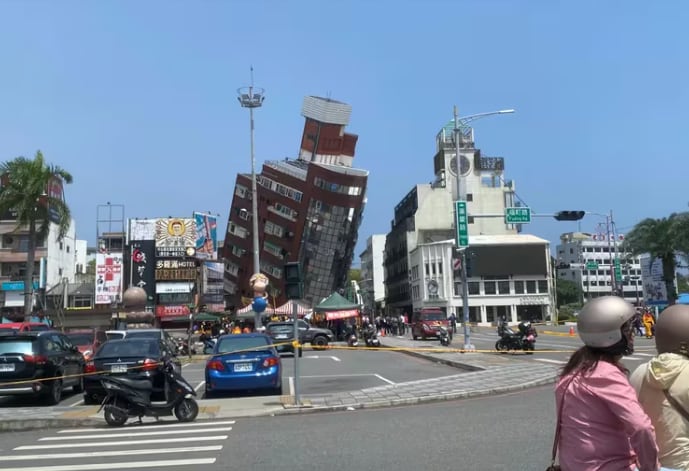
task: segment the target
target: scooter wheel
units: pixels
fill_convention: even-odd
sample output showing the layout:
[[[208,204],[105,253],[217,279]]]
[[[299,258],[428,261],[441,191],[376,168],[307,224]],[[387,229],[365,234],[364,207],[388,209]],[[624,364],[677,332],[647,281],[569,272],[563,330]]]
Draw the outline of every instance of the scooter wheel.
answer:
[[[177,419],[181,422],[190,422],[195,420],[199,412],[199,408],[197,402],[193,399],[185,399],[175,407],[174,412]]]
[[[506,347],[501,340],[498,340],[495,345],[495,350],[499,351],[503,353],[506,353],[507,349]]]
[[[128,418],[126,414],[122,413],[118,408],[106,406],[105,408],[104,417],[105,420],[108,425],[116,427],[120,427],[124,425]]]

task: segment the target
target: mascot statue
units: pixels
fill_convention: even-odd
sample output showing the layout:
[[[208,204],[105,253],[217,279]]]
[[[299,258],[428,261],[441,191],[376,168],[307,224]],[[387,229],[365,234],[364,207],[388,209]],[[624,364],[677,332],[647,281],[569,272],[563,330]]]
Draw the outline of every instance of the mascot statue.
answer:
[[[249,282],[254,296],[252,304],[252,308],[254,312],[259,314],[264,312],[268,304],[268,296],[266,291],[269,284],[269,280],[267,276],[261,273],[256,273],[250,278]]]

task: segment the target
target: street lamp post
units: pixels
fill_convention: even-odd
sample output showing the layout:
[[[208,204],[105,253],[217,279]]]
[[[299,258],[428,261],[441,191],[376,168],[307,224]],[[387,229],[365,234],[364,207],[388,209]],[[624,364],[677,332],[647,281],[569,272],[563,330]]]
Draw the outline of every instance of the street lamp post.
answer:
[[[466,179],[461,170],[461,158],[460,153],[462,133],[460,127],[465,126],[470,122],[484,117],[502,114],[510,114],[516,111],[511,109],[476,114],[463,117],[458,117],[458,111],[456,105],[454,108],[454,129],[456,172],[456,185],[457,191],[456,200],[461,201],[466,201],[467,196],[466,187]],[[472,351],[476,349],[470,342],[469,309],[468,275],[466,266],[467,260],[466,247],[461,252],[461,273],[463,320],[464,350]],[[455,216],[455,224],[457,224],[459,218]]]
[[[264,100],[264,89],[253,86],[253,66],[251,69],[251,85],[247,87],[238,88],[238,100],[242,108],[249,108],[250,122],[250,143],[251,165],[251,183],[252,205],[252,230],[253,252],[253,273],[260,273],[258,220],[257,185],[255,166],[254,131],[254,109],[261,107]],[[255,328],[257,329],[261,324],[261,313],[255,313]]]

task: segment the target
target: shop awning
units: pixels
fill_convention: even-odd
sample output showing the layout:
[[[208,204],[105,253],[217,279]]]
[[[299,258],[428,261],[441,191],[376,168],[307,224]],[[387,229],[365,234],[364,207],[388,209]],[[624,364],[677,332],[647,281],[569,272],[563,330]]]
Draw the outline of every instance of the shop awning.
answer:
[[[193,286],[193,282],[157,282],[156,285],[156,292],[159,294],[186,293],[191,293]]]
[[[325,312],[326,320],[335,320],[355,317],[360,313],[356,308],[351,310],[347,310],[335,311]]]
[[[309,308],[302,304],[298,301],[294,300],[289,300],[288,302],[279,307],[275,308],[274,313],[280,315],[292,316],[294,307],[295,304],[297,307],[297,311],[298,317],[303,317],[311,313],[313,310]]]

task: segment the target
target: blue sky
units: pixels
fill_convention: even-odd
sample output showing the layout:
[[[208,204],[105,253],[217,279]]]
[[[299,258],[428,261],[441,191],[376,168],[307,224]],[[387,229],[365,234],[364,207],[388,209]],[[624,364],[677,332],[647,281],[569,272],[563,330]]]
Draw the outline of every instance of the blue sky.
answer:
[[[256,116],[256,148],[258,162],[296,156],[303,124],[300,109],[303,95],[327,95],[353,105],[350,132],[360,135],[355,165],[370,170],[368,198],[357,255],[370,234],[388,232],[395,205],[415,184],[433,180],[434,136],[451,117],[454,104],[463,115],[514,107],[518,113],[475,122],[476,140],[484,155],[506,157],[506,178],[515,180],[518,195],[538,213],[577,208],[601,213],[613,209],[618,227],[626,230],[644,217],[659,217],[687,209],[688,141],[685,112],[689,107],[688,2],[508,0],[388,1],[384,0],[248,1],[213,0],[111,1],[1,0],[0,9],[0,159],[43,151],[47,159],[71,171],[76,179],[66,192],[77,222],[78,237],[95,242],[97,205],[108,202],[125,205],[127,217],[178,216],[201,210],[220,214],[220,229],[224,232],[236,173],[249,171],[248,113],[236,102],[236,88],[248,84],[250,64],[255,68],[256,85],[266,88],[267,100]],[[524,230],[554,241],[579,225],[540,218]],[[580,224],[583,230],[594,230],[599,220],[589,216]]]

